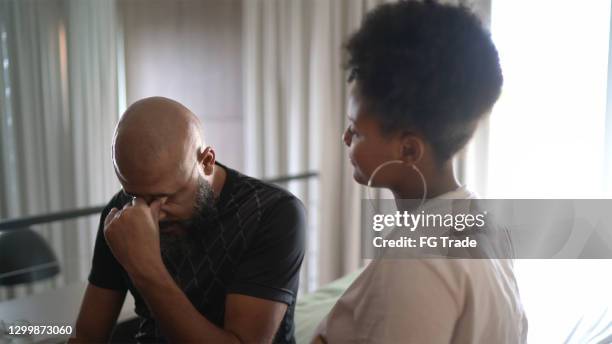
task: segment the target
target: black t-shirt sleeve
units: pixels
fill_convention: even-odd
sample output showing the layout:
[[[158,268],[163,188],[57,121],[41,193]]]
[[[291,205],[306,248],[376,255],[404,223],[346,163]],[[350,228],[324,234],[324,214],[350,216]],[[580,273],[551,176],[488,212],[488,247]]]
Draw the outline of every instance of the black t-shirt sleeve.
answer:
[[[113,207],[121,208],[124,203],[123,197],[118,194],[109,203],[103,211],[100,218],[95,244],[91,270],[88,279],[91,284],[101,288],[110,289],[121,291],[127,291],[127,286],[123,274],[123,268],[115,258],[106,242],[104,235],[104,219]]]
[[[295,300],[299,283],[299,274],[305,250],[304,243],[306,215],[303,205],[297,198],[292,197],[281,201],[267,211],[262,219],[262,224],[256,232],[251,244],[243,256],[241,263],[238,267],[233,281],[227,290],[228,294],[241,294],[285,303],[291,305]]]

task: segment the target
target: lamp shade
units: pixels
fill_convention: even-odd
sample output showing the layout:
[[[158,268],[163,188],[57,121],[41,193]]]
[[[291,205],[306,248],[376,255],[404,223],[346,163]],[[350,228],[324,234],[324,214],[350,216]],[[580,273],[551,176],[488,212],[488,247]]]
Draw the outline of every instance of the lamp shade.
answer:
[[[34,231],[28,228],[23,228],[0,233],[0,285],[5,286],[9,286],[38,281],[56,276],[60,270],[56,257],[44,238]]]

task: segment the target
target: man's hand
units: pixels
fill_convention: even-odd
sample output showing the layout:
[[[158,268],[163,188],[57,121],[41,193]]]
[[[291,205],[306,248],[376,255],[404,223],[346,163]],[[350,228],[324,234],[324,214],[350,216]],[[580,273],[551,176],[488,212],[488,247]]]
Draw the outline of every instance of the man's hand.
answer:
[[[135,198],[133,202],[127,204],[120,210],[113,208],[106,217],[104,224],[104,236],[114,256],[131,277],[147,277],[164,267],[161,257],[158,220],[161,206],[165,199],[157,199],[149,206],[143,199]]]

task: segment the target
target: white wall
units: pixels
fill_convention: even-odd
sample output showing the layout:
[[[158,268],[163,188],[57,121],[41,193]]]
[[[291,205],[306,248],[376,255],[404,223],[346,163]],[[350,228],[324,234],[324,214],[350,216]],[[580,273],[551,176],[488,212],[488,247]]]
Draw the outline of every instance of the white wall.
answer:
[[[241,49],[241,0],[208,1],[188,0],[119,0],[120,14],[123,18],[127,104],[147,96],[162,95],[181,102],[199,116],[203,123],[205,140],[216,149],[218,160],[240,171],[244,166],[243,139]]]

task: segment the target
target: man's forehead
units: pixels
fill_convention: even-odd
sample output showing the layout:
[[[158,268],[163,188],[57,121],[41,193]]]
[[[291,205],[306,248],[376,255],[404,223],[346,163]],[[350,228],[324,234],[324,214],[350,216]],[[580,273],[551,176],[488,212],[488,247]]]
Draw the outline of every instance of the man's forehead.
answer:
[[[125,193],[131,196],[147,198],[148,197],[152,197],[156,198],[161,197],[168,197],[176,192],[175,187],[175,183],[171,183],[167,181],[160,181],[155,183],[139,182],[133,182],[124,181],[120,182]]]
[[[136,196],[147,195],[147,196],[158,195],[168,195],[176,192],[176,189],[185,183],[189,177],[188,172],[185,168],[171,165],[163,167],[150,169],[144,168],[136,170],[123,172],[124,171],[115,170],[118,178],[125,191]]]

